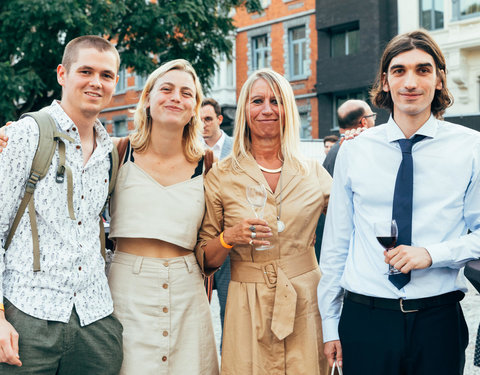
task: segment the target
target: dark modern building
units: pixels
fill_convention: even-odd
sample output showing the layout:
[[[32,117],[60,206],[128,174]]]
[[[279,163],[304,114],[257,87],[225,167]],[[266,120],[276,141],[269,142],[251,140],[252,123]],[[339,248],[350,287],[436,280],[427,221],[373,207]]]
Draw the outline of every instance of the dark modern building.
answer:
[[[398,29],[397,0],[316,0],[316,25],[318,37],[317,83],[316,90],[318,96],[319,130],[318,134],[320,138],[335,132],[338,128],[336,116],[336,108],[348,99],[361,99],[369,101],[368,92],[373,83],[383,49],[391,38],[397,34]],[[388,116],[386,112],[377,110],[378,114],[377,123],[387,120]]]

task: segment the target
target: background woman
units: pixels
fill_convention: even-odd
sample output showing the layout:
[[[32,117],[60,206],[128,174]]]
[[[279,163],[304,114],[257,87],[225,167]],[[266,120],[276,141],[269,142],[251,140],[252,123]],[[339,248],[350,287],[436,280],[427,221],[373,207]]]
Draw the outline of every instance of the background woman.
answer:
[[[319,215],[327,207],[331,178],[317,161],[303,159],[299,150],[299,116],[291,86],[285,78],[272,70],[264,69],[252,74],[242,88],[238,102],[232,155],[214,165],[206,178],[206,212],[197,247],[197,256],[202,267],[209,272],[221,265],[230,251],[232,277],[228,293],[222,350],[222,374],[263,374],[267,373],[298,374],[327,374],[328,366],[323,353],[321,322],[318,310],[316,290],[320,275],[314,252],[314,234]],[[253,219],[253,212],[245,197],[246,186],[260,183],[266,187],[267,197],[263,220]],[[255,246],[271,244],[271,250],[257,251]]]
[[[109,274],[109,279],[116,315],[123,325],[124,355],[122,374],[218,374],[218,364],[209,306],[205,292],[201,272],[193,252],[204,211],[203,164],[203,149],[199,139],[201,124],[199,110],[202,100],[202,91],[196,73],[186,60],[175,60],[164,64],[149,76],[135,111],[135,131],[131,136],[123,164],[119,171],[114,195],[111,202],[111,218],[110,237],[116,239],[116,250]]]

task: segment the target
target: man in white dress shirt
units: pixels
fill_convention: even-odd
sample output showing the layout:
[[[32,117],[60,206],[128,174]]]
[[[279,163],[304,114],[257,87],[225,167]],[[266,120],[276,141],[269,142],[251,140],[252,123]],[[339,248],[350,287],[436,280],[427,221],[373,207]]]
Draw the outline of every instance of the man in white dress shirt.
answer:
[[[206,146],[212,150],[216,159],[221,160],[230,154],[233,146],[233,138],[227,135],[220,127],[223,120],[221,113],[221,108],[218,102],[212,98],[205,98],[200,109],[200,115],[204,124],[203,135]],[[214,289],[217,289],[220,307],[221,326],[223,327],[228,288],[231,276],[230,269],[230,258],[228,255],[226,260],[218,271],[214,275]]]
[[[22,198],[39,138],[38,126],[30,116],[5,129],[10,142],[0,156],[0,373],[23,374],[118,374],[122,361],[122,326],[112,314],[113,305],[104,269],[105,264],[101,255],[98,220],[108,194],[110,160],[109,155],[113,145],[105,129],[96,117],[109,103],[118,80],[119,54],[111,43],[98,36],[83,36],[70,41],[65,49],[62,62],[57,69],[57,79],[62,88],[62,99],[43,109],[53,118],[58,131],[70,137],[65,142],[66,166],[70,167],[73,190],[73,212],[69,212],[67,195],[68,175],[64,182],[56,179],[59,152],[57,147],[46,177],[38,182],[34,195],[35,213],[38,231],[40,269],[33,267],[32,231],[26,210],[8,249],[4,248],[7,235]]]
[[[376,81],[371,93],[373,104],[391,111],[388,123],[367,130],[353,140],[344,142],[337,157],[323,240],[320,265],[323,274],[318,289],[318,300],[323,323],[324,352],[332,365],[335,358],[344,369],[345,374],[394,375],[430,374],[441,375],[463,374],[466,347],[468,343],[468,331],[459,302],[467,289],[464,278],[459,272],[466,262],[480,256],[480,137],[478,132],[442,120],[442,115],[453,100],[446,86],[445,58],[435,41],[424,31],[414,31],[394,38],[387,46],[382,57]],[[386,252],[377,240],[374,223],[396,219],[399,227],[397,246]],[[388,264],[401,272],[387,277]]]
[[[206,146],[212,150],[216,159],[220,160],[226,157],[231,151],[233,144],[233,138],[227,135],[220,127],[220,126],[223,121],[223,117],[221,113],[221,108],[217,101],[211,98],[204,98],[200,112],[201,118],[204,125],[203,132],[203,138]]]

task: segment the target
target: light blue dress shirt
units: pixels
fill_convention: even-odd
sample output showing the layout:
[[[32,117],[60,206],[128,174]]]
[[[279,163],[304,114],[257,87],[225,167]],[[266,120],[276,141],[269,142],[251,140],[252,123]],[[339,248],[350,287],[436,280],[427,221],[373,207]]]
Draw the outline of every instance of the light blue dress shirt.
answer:
[[[480,257],[480,133],[458,125],[438,120],[432,117],[415,133],[428,136],[413,146],[414,181],[412,227],[412,246],[426,247],[432,259],[432,265],[426,269],[412,271],[411,280],[405,287],[399,290],[390,282],[385,274],[389,266],[384,262],[383,248],[376,239],[373,228],[375,221],[391,219],[395,181],[402,155],[397,139],[406,138],[392,118],[385,124],[369,129],[353,140],[344,142],[338,154],[324,232],[320,262],[322,277],[318,287],[318,303],[323,322],[324,342],[338,339],[338,324],[340,316],[344,289],[368,296],[412,299],[438,295],[457,290],[467,291],[464,275],[458,273],[468,260]]]

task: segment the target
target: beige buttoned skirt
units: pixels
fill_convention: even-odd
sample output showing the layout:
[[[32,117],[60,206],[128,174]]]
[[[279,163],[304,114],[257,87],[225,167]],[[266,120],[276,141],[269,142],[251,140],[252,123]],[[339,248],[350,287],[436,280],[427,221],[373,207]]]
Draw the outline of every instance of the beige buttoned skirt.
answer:
[[[200,269],[193,253],[187,256],[167,259],[143,257],[116,251],[108,276],[114,304],[114,314],[123,325],[123,340],[124,360],[120,374],[128,375],[171,374],[185,374],[212,375],[219,374],[219,369],[211,316]]]

